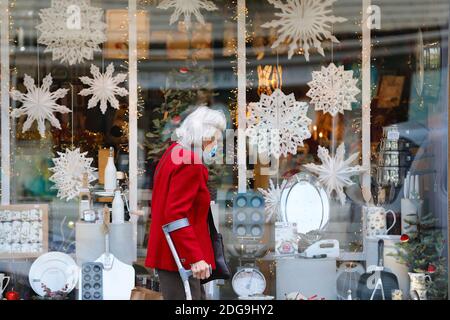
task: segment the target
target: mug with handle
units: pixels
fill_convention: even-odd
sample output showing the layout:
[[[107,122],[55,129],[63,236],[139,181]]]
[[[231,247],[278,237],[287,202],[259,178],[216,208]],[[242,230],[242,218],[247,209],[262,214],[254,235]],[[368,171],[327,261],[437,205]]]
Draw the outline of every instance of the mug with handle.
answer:
[[[0,300],[3,296],[3,293],[6,289],[9,283],[10,279],[10,277],[5,275],[4,273],[0,273]],[[5,285],[5,281],[6,279],[6,283]]]
[[[386,210],[382,207],[374,206],[367,206],[364,207],[366,223],[366,236],[373,237],[381,235],[385,235],[395,226],[396,220],[396,213],[392,210]],[[392,214],[393,218],[393,222],[388,229],[386,219],[388,213]]]

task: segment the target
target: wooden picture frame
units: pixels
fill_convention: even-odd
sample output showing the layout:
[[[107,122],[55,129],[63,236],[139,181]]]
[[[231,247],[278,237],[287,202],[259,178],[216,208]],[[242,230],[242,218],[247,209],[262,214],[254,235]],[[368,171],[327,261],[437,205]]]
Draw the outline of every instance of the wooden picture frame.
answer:
[[[32,221],[40,221],[42,225],[42,240],[39,242],[42,243],[42,247],[41,251],[37,252],[0,252],[0,260],[5,259],[21,259],[36,258],[47,252],[49,247],[49,208],[48,204],[14,204],[12,205],[0,205],[0,214],[6,211],[19,211],[19,212],[32,210],[33,209],[39,210],[41,214],[41,219]],[[8,220],[1,219],[0,222],[1,223],[12,221],[21,221],[23,222],[28,220],[23,220],[21,215],[20,219]]]

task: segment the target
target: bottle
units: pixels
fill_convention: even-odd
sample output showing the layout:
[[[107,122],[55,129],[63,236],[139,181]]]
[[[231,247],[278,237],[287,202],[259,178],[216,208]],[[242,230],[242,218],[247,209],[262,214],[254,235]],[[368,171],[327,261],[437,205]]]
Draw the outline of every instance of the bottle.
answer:
[[[84,173],[82,179],[82,187],[80,188],[79,197],[79,216],[80,220],[84,219],[84,211],[89,210],[92,208],[92,200],[89,188],[88,173]]]
[[[105,174],[104,178],[105,184],[105,191],[112,192],[116,189],[117,184],[116,183],[116,179],[117,171],[114,162],[114,151],[113,147],[110,147],[110,151],[109,156],[106,167],[105,168]]]
[[[124,208],[124,202],[122,198],[122,194],[120,189],[116,189],[114,193],[114,198],[112,204],[112,223],[115,224],[120,224],[125,222],[124,219],[124,213],[125,215]]]

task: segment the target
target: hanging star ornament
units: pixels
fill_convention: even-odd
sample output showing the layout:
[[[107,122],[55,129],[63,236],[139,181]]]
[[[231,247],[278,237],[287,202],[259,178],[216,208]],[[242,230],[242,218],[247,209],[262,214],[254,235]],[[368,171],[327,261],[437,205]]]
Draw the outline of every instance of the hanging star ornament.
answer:
[[[103,21],[103,9],[89,6],[89,0],[52,0],[50,8],[41,9],[39,15],[41,19],[41,23],[36,27],[41,33],[38,39],[38,43],[47,46],[44,52],[52,52],[52,60],[58,60],[63,63],[67,63],[70,65],[93,59],[94,52],[101,52],[99,45],[106,41],[106,37],[105,33],[106,25]]]
[[[55,117],[54,112],[58,112],[64,114],[72,111],[65,106],[57,104],[57,100],[66,96],[68,89],[63,89],[61,88],[53,92],[49,91],[52,84],[52,78],[50,73],[44,78],[40,87],[36,86],[33,78],[32,78],[26,74],[24,76],[24,84],[27,90],[27,93],[22,93],[17,90],[12,90],[9,95],[16,101],[22,102],[22,107],[11,110],[11,116],[14,118],[18,118],[26,114],[27,118],[22,127],[22,133],[23,133],[29,130],[34,121],[37,122],[39,134],[45,139],[45,120],[48,120],[52,126],[61,129],[60,121]]]
[[[113,77],[114,67],[113,63],[110,63],[107,68],[105,73],[101,73],[98,67],[91,65],[90,71],[94,78],[90,78],[86,76],[79,77],[83,84],[89,85],[89,88],[82,89],[79,94],[83,96],[92,95],[88,103],[88,109],[94,108],[100,101],[100,108],[102,113],[105,114],[107,109],[108,101],[113,109],[119,109],[119,102],[116,97],[116,95],[121,96],[127,96],[128,92],[125,88],[119,87],[119,84],[125,81],[127,74],[125,73],[119,73]]]
[[[360,94],[360,90],[356,85],[358,80],[353,77],[353,71],[345,71],[343,66],[336,67],[335,63],[331,63],[328,67],[321,67],[321,71],[312,71],[312,80],[308,83],[310,90],[305,94],[312,99],[310,102],[314,106],[316,111],[322,111],[330,114],[334,117],[339,113],[344,114],[345,109],[346,110],[352,111],[351,103],[357,102],[356,95]]]
[[[191,16],[194,15],[199,23],[204,25],[205,21],[203,16],[200,12],[201,9],[204,9],[208,11],[213,11],[218,10],[217,6],[211,1],[205,0],[163,0],[158,6],[158,8],[166,10],[174,7],[174,11],[170,18],[170,23],[171,25],[177,21],[178,21],[181,15],[184,15],[184,22],[187,29],[191,28]]]
[[[307,62],[310,56],[309,52],[312,48],[316,48],[319,53],[324,57],[324,51],[320,43],[327,39],[339,44],[339,40],[331,33],[333,23],[347,22],[346,18],[331,15],[332,11],[331,7],[336,0],[268,0],[268,2],[281,11],[275,13],[276,19],[262,25],[263,28],[273,28],[277,29],[278,39],[273,43],[272,48],[276,48],[285,43],[289,43],[288,57],[290,60],[296,51],[303,51]]]
[[[346,201],[346,197],[343,188],[354,184],[350,178],[361,173],[367,171],[361,166],[357,165],[352,167],[350,166],[358,157],[360,153],[355,153],[345,160],[345,146],[343,142],[337,149],[334,157],[330,157],[328,149],[319,146],[318,152],[318,156],[322,163],[321,165],[312,164],[312,163],[304,165],[311,172],[317,175],[319,180],[326,188],[327,193],[331,197],[334,190],[342,205],[344,205]]]
[[[247,120],[248,127],[246,133],[250,140],[250,144],[257,145],[259,154],[269,153],[279,159],[280,155],[287,156],[288,152],[295,155],[299,146],[303,146],[303,141],[311,137],[311,134],[308,127],[311,123],[311,119],[307,118],[308,103],[296,101],[294,94],[285,95],[280,89],[276,89],[271,95],[262,94],[259,102],[249,104],[249,110],[250,116]]]
[[[276,187],[271,179],[270,181],[269,179],[270,187],[266,190],[258,187],[258,191],[262,193],[264,197],[265,201],[265,210],[267,214],[266,221],[268,223],[274,219],[277,221],[282,221],[281,212],[281,208],[280,204],[281,200],[281,195],[282,191],[287,184],[287,180],[283,180],[281,186],[277,184]]]
[[[96,169],[91,166],[94,158],[86,158],[87,152],[81,153],[79,148],[74,150],[66,149],[65,153],[57,152],[60,157],[52,159],[55,165],[55,166],[49,169],[54,174],[48,179],[56,184],[51,188],[58,190],[57,196],[61,199],[65,199],[68,201],[78,196],[83,185],[83,175],[87,173],[89,182],[96,180],[94,173]]]

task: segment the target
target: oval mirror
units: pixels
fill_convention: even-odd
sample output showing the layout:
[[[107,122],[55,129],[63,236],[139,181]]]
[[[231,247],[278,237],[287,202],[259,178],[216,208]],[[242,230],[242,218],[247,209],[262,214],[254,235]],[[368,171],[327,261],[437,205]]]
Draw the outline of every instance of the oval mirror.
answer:
[[[315,177],[307,173],[300,173],[291,177],[282,191],[280,204],[282,216],[285,222],[296,223],[297,227],[297,231],[302,238],[310,238],[314,234],[314,238],[321,237],[317,234],[325,228],[328,223],[329,217],[329,201],[328,196],[325,190]],[[319,239],[309,239],[313,242]]]

